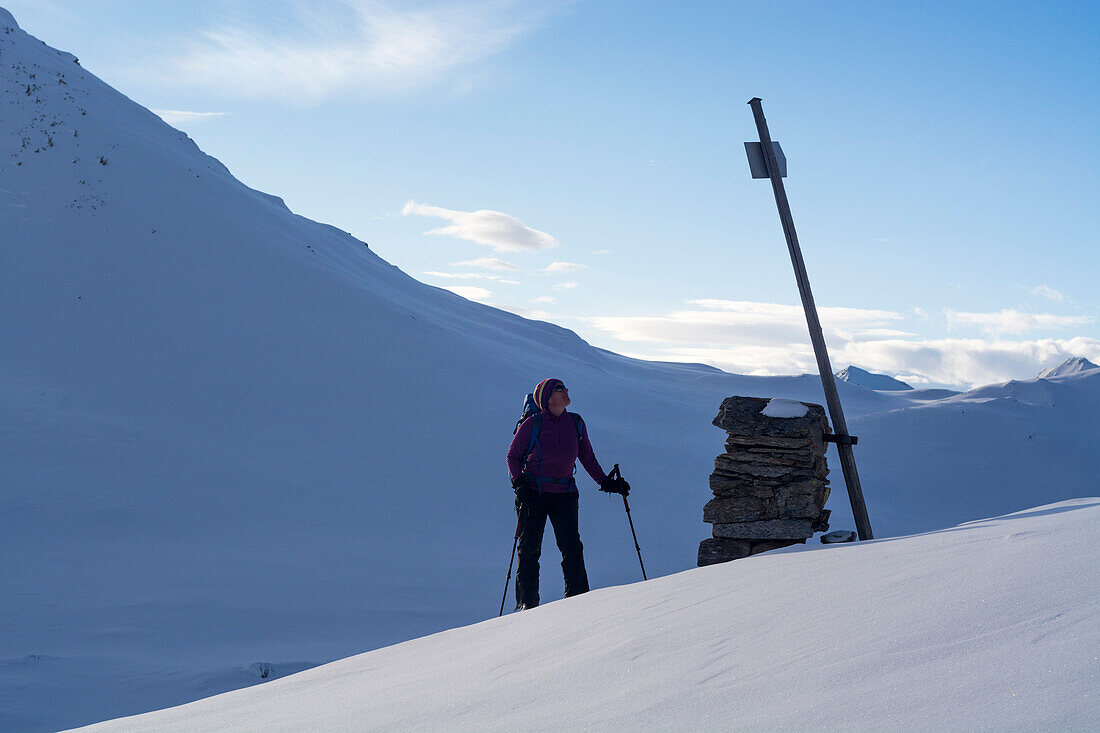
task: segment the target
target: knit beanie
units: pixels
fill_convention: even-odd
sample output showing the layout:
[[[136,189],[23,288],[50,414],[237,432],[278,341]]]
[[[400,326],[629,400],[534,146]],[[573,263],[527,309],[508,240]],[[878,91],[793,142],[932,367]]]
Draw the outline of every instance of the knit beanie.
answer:
[[[534,399],[540,410],[544,410],[548,409],[549,401],[554,389],[558,386],[564,384],[561,380],[554,378],[547,378],[540,382],[535,388],[533,392]]]

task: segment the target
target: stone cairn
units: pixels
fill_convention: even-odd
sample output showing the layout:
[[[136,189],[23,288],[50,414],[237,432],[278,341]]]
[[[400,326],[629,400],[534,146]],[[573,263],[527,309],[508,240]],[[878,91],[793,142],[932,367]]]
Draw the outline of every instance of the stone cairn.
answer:
[[[703,520],[712,525],[712,538],[701,542],[698,554],[698,566],[720,563],[806,541],[816,532],[827,531],[830,511],[823,508],[829,496],[824,435],[831,432],[822,405],[790,401],[743,397],[729,397],[723,401],[713,424],[727,432],[726,451],[715,459],[715,470],[710,477],[710,487],[715,497],[705,505]]]

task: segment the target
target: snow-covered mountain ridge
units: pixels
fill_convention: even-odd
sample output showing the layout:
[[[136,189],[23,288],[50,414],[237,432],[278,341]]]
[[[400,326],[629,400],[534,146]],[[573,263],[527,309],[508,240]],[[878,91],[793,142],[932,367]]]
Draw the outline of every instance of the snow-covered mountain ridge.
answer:
[[[1100,498],[1057,504],[921,535],[855,545],[821,546],[764,555],[589,594],[346,659],[281,680],[164,711],[94,726],[89,731],[167,731],[602,730],[1036,730],[1087,731],[1100,724],[1096,702],[1097,648],[1100,643],[1100,592],[1095,573],[1100,556],[1094,537],[1100,518]]]
[[[851,365],[836,373],[837,379],[873,390],[909,390],[913,389],[910,385],[887,375],[872,373],[855,366]]]
[[[483,619],[497,610],[515,522],[503,457],[522,397],[541,378],[558,375],[568,384],[603,464],[620,463],[634,490],[630,500],[648,571],[658,577],[690,568],[709,528],[700,521],[710,472],[725,436],[709,424],[723,397],[738,394],[823,402],[817,376],[755,379],[699,366],[639,362],[591,347],[570,331],[496,310],[414,281],[349,234],[292,214],[277,198],[249,189],[186,137],[58,52],[16,28],[5,13],[0,24],[0,436],[0,691],[0,730],[52,730],[175,704],[250,684],[359,652]],[[873,526],[878,537],[925,530],[1096,492],[1084,457],[1100,435],[1094,420],[1100,381],[1088,371],[1048,381],[1051,399],[1019,398],[1032,382],[995,386],[945,400],[883,394],[840,384]],[[598,588],[635,580],[639,568],[621,505],[597,493],[582,475],[581,529],[592,583]],[[850,528],[841,477],[834,464],[833,525]],[[543,597],[561,594],[548,539]]]
[[[1071,358],[1060,364],[1040,372],[1037,378],[1042,379],[1056,378],[1079,373],[1087,370],[1098,369],[1097,365],[1090,362],[1087,358],[1081,357]]]

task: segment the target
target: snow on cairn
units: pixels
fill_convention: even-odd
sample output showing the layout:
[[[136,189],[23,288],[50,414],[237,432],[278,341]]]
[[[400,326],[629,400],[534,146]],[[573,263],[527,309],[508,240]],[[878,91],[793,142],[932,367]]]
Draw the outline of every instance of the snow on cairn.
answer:
[[[768,403],[761,411],[763,415],[774,418],[797,418],[804,417],[809,410],[808,406],[798,401],[777,398],[773,398]]]

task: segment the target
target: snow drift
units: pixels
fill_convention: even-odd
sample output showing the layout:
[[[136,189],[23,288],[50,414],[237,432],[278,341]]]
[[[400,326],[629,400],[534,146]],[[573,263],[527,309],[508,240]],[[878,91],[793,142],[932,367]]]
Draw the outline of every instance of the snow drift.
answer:
[[[738,394],[822,402],[817,376],[752,379],[697,365],[641,363],[590,346],[570,331],[476,304],[410,279],[349,234],[295,215],[277,198],[245,187],[183,134],[85,71],[72,55],[48,47],[19,29],[6,12],[0,16],[0,356],[0,691],[0,729],[39,730],[76,725],[179,703],[267,680],[366,650],[483,619],[497,610],[514,522],[503,457],[522,397],[537,380],[553,375],[567,382],[604,466],[619,462],[632,486],[631,504],[648,571],[659,576],[690,568],[707,529],[701,520],[709,473],[724,436],[709,423],[723,397]],[[1095,482],[1080,458],[1100,434],[1093,418],[1100,395],[1100,369],[1052,380],[1004,385],[946,400],[908,399],[841,384],[872,522],[878,537],[918,531],[1091,493]],[[638,566],[622,508],[582,479],[581,532],[594,587],[633,581]],[[835,527],[851,526],[838,470],[831,505]],[[551,559],[544,574],[544,598],[561,593]]]
[[[1094,537],[1100,517],[1100,499],[1059,504],[916,536],[852,545],[830,545],[763,555],[630,586],[606,589],[498,620],[489,621],[350,658],[259,687],[231,693],[178,708],[91,727],[89,731],[155,731],[613,730],[1095,730],[1100,723],[1095,697],[1100,637],[1100,594],[1095,572],[1100,556]]]

